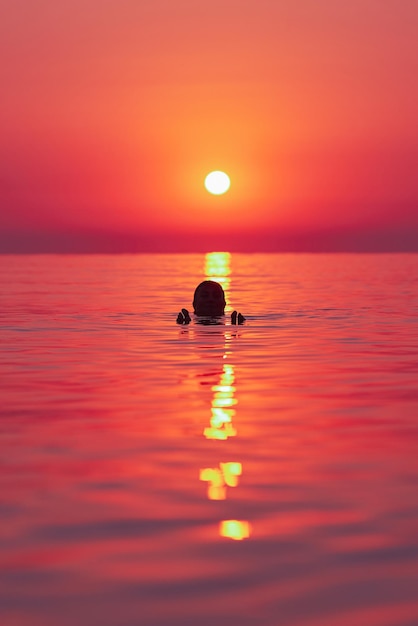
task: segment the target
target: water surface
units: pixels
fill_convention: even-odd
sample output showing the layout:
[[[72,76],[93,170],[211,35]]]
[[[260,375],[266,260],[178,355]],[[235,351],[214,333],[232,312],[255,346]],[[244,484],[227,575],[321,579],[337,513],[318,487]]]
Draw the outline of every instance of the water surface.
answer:
[[[1,520],[0,615],[3,626],[213,626],[417,626],[418,617],[418,255],[235,255],[210,253],[206,255],[51,256],[2,256],[0,274],[0,330],[1,440],[0,511]],[[227,314],[235,307],[248,318],[244,326],[218,325],[175,325],[178,309],[191,307],[193,289],[204,277],[221,281],[227,293]]]

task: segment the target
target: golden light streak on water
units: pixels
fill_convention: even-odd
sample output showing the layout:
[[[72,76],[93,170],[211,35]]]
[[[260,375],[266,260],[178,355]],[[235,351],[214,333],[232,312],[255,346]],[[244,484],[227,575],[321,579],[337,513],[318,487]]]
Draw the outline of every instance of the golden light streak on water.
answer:
[[[231,282],[230,276],[231,272],[230,262],[231,260],[231,254],[228,252],[210,252],[205,255],[205,265],[204,270],[206,277],[206,279],[215,281],[221,284],[225,292],[226,304],[228,308],[229,305],[229,294]]]
[[[207,492],[208,499],[213,500],[222,500],[226,499],[227,492],[226,487],[236,487],[238,484],[238,478],[242,472],[242,463],[234,462],[221,463],[218,468],[205,468],[200,471],[200,480],[208,483]]]
[[[239,481],[238,478],[242,473],[242,464],[235,462],[230,462],[226,463],[221,463],[220,465],[223,477],[226,484],[231,487],[236,487]]]
[[[232,334],[225,333],[225,348],[223,357],[224,361],[219,383],[212,387],[213,397],[212,396],[210,425],[204,429],[203,434],[207,439],[225,441],[229,438],[237,436],[237,431],[232,422],[236,414],[234,407],[237,403],[236,394],[234,364],[225,361],[231,354],[230,345]],[[220,462],[218,467],[212,468],[205,468],[200,470],[200,480],[207,483],[207,497],[211,500],[225,500],[227,496],[227,488],[237,487],[239,483],[239,478],[242,474],[242,463],[234,461],[235,462]],[[205,255],[205,274],[207,279],[216,281],[221,284],[225,292],[226,304],[228,309],[229,303],[230,277],[231,271],[230,266],[231,254],[226,252],[212,252]],[[248,521],[228,520],[220,521],[219,532],[221,536],[237,540],[249,539],[250,533],[250,526]]]
[[[216,428],[221,428],[225,424],[231,423],[232,419],[235,414],[235,409],[228,409],[221,407],[212,407],[211,412],[212,414],[211,425]]]
[[[234,409],[230,408],[237,404],[236,398],[234,398],[235,388],[233,384],[235,379],[234,372],[234,366],[228,363],[224,363],[222,372],[219,384],[212,387],[214,393],[211,405],[211,415],[210,426],[204,429],[204,436],[209,439],[213,439],[224,440],[237,434],[236,430],[232,423],[232,419],[235,414]]]
[[[248,539],[251,534],[251,526],[248,521],[228,520],[224,520],[220,522],[219,528],[219,532],[221,536],[235,540],[241,540]]]
[[[221,470],[218,468],[207,468],[200,471],[200,480],[208,483],[207,491],[207,495],[208,499],[213,500],[222,500],[226,499],[226,485]]]

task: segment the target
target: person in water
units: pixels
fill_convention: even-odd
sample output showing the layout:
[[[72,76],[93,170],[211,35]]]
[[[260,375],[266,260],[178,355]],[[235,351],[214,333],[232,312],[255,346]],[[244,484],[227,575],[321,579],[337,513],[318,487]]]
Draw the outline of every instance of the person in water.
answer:
[[[205,280],[198,285],[194,293],[193,306],[195,315],[198,316],[214,318],[223,316],[226,303],[224,290],[220,284],[211,280]],[[191,322],[191,318],[187,309],[183,308],[177,317],[177,324],[187,324]],[[236,311],[233,311],[231,315],[231,324],[242,324],[245,320],[244,316]]]

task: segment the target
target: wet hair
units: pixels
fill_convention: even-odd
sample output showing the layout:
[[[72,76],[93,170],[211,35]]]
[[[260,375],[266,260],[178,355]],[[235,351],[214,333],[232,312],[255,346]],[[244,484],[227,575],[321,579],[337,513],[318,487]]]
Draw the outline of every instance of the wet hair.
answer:
[[[222,287],[218,282],[210,280],[205,280],[200,283],[196,288],[194,294],[194,301],[200,289],[206,286],[211,286],[211,288],[214,288],[218,290],[218,292],[224,296],[224,291]]]
[[[199,284],[196,288],[194,293],[193,304],[195,311],[198,315],[205,315],[209,314],[222,315],[224,314],[224,309],[226,304],[224,291],[221,285],[215,281],[209,280],[205,280]],[[216,293],[219,298],[218,306],[216,308],[218,312],[214,313],[213,308],[213,303],[211,307],[207,308],[204,302],[200,301],[199,303],[199,293],[206,288]]]

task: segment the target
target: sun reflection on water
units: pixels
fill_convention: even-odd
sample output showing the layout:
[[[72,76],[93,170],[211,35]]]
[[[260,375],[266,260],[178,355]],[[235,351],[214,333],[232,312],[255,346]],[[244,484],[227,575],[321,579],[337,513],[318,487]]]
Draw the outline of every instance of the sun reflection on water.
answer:
[[[231,271],[231,254],[228,252],[213,252],[205,254],[205,266],[204,268],[206,280],[212,280],[221,284],[225,292],[226,306],[227,310],[229,307],[229,294],[231,281],[230,277]]]
[[[219,382],[217,385],[212,386],[213,398],[212,396],[210,425],[204,428],[203,435],[209,440],[216,440],[225,441],[232,437],[237,436],[237,431],[233,423],[236,413],[235,407],[238,401],[235,396],[236,391],[234,365],[229,362],[224,362]],[[238,461],[220,462],[217,467],[200,469],[200,480],[207,483],[207,497],[211,500],[225,500],[227,496],[227,488],[236,488],[239,483],[239,478],[242,474],[242,464]],[[230,266],[231,254],[224,252],[206,253],[205,262],[205,273],[207,279],[215,280],[221,284],[225,291],[227,306],[229,305],[229,290],[231,282],[230,277],[231,271]],[[221,537],[237,540],[249,539],[251,532],[251,528],[248,521],[231,520],[222,520],[219,525],[219,533]],[[233,336],[229,333],[225,333],[225,346],[223,360],[227,359],[231,354],[231,343]]]
[[[210,500],[222,500],[226,499],[226,487],[236,487],[238,484],[238,478],[242,473],[242,467],[241,463],[235,462],[222,463],[222,461],[217,468],[205,468],[200,471],[200,481],[208,482],[207,495]]]
[[[204,429],[204,436],[209,439],[213,439],[224,440],[230,437],[236,436],[237,432],[232,423],[232,419],[235,415],[235,411],[232,407],[238,403],[234,396],[235,388],[233,384],[235,380],[233,364],[224,363],[222,372],[219,384],[212,387],[213,395],[211,406],[211,415],[210,426]]]
[[[241,540],[249,538],[251,533],[251,526],[248,521],[229,520],[225,520],[220,523],[219,528],[220,535],[234,540]]]

